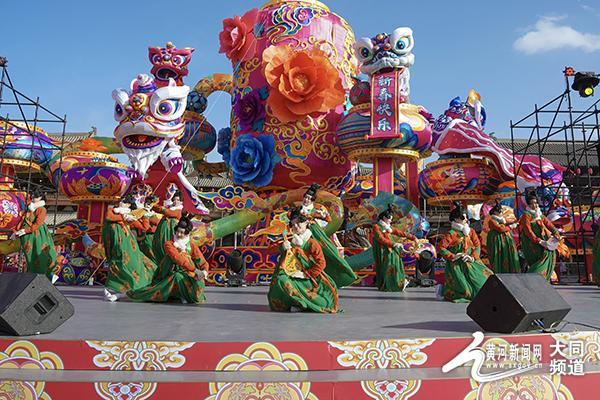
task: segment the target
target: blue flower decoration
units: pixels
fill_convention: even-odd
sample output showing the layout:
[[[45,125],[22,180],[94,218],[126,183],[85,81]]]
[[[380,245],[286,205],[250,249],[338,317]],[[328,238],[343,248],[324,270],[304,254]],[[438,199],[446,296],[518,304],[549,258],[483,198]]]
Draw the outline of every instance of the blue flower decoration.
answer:
[[[275,140],[273,136],[267,135],[261,135],[255,136],[251,134],[244,134],[237,138],[235,147],[231,150],[230,161],[233,174],[233,181],[235,185],[250,184],[259,187],[265,186],[271,182],[273,177],[273,170],[276,164],[281,160],[275,152]]]
[[[222,155],[223,159],[229,168],[230,154],[230,145],[232,133],[231,134],[231,130],[228,126],[227,128],[223,128],[219,130],[217,138],[217,152]]]

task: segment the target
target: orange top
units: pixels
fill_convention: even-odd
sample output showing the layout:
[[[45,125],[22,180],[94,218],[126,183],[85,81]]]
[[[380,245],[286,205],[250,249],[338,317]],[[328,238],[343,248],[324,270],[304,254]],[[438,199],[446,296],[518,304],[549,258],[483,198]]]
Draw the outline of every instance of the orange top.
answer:
[[[173,241],[167,241],[164,245],[165,252],[174,263],[192,273],[195,271],[196,267],[194,263],[195,260],[201,260],[201,269],[208,271],[209,266],[201,252],[198,246],[192,243],[190,244],[191,248],[191,254],[184,250],[179,249],[175,246]]]
[[[388,248],[392,248],[394,244],[390,237],[392,235],[410,239],[411,240],[415,240],[416,238],[413,234],[408,234],[392,226],[392,232],[383,232],[379,224],[374,224],[373,229],[373,240],[375,240],[380,244]]]
[[[149,218],[144,216],[133,222],[130,225],[138,231],[138,234],[147,233],[155,233],[157,228],[158,223],[160,222],[160,218],[154,217]]]
[[[541,234],[545,236],[555,235],[558,231],[550,221],[545,217],[537,220],[533,220],[533,217],[529,213],[525,212],[521,217],[519,224],[520,231],[524,234],[533,242],[539,245],[543,239],[535,235],[530,224],[535,223],[540,224],[541,228]]]
[[[124,219],[122,214],[118,214],[113,211],[113,208],[109,208],[107,211],[106,215],[106,219],[112,222],[124,222]]]
[[[45,223],[47,211],[44,207],[38,207],[33,213],[33,221],[29,221],[29,217],[31,216],[31,211],[28,210],[23,220],[22,224],[27,225],[23,229],[27,235],[38,229],[41,225]]]
[[[153,209],[154,211],[162,214],[167,218],[172,218],[181,219],[182,215],[182,209],[174,210],[166,208],[167,207],[154,206]]]
[[[118,214],[114,212],[112,207],[107,210],[105,218],[109,221],[117,223],[122,227],[124,231],[125,231],[127,235],[129,231],[129,229],[125,229],[129,226],[125,223],[124,217],[122,214]],[[132,222],[136,222],[138,221],[134,221]]]
[[[471,256],[476,259],[480,259],[480,249],[481,243],[474,229],[471,229],[468,236],[463,236],[458,232],[454,230],[451,231],[442,238],[438,245],[441,255],[447,260],[451,260],[454,258],[455,254],[448,249],[457,245],[464,241],[463,246],[463,252]]]
[[[510,228],[504,224],[501,223],[496,220],[493,217],[489,219],[489,228],[501,233],[505,233],[510,232]]]
[[[321,247],[314,238],[308,238],[308,253],[299,247],[294,246],[292,249],[296,254],[302,254],[306,258],[308,258],[313,261],[312,267],[304,271],[305,275],[313,279],[320,275],[324,271],[326,264],[325,258]]]

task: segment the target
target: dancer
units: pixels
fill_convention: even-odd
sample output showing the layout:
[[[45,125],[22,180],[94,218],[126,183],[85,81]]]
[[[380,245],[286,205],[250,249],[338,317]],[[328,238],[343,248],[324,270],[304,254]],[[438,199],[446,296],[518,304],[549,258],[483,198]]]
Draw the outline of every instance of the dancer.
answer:
[[[494,273],[480,261],[480,241],[475,231],[469,227],[467,215],[460,203],[455,203],[454,209],[450,212],[451,229],[439,243],[439,254],[446,260],[445,275],[445,283],[443,289],[443,297],[447,300],[458,303],[469,302],[474,298],[489,276]]]
[[[153,240],[157,227],[161,220],[161,218],[159,214],[153,211],[153,207],[157,203],[158,199],[155,195],[150,195],[145,198],[143,209],[145,213],[136,221],[139,223],[134,225],[136,229],[138,243],[141,251],[149,258],[157,263],[161,261],[156,259],[153,246]]]
[[[118,207],[110,207],[107,212],[102,231],[102,238],[106,255],[106,260],[108,267],[108,274],[104,294],[106,299],[113,302],[123,297],[125,292],[147,286],[151,281],[157,266],[140,251],[136,240],[128,224],[134,221],[130,207],[136,203],[132,195],[126,195],[121,200]]]
[[[317,197],[317,190],[321,187],[317,184],[313,183],[307,190],[304,195],[302,200],[300,212],[311,222],[316,222],[321,229],[325,228],[332,219],[329,213],[325,207],[319,204],[314,203]]]
[[[518,253],[509,225],[505,219],[501,216],[502,212],[502,205],[497,201],[495,206],[489,212],[489,231],[486,242],[487,248],[488,259],[495,273],[519,273],[521,270]]]
[[[313,237],[321,247],[326,261],[326,267],[325,271],[334,281],[338,288],[350,285],[358,278],[345,259],[339,253],[338,248],[325,233],[322,229],[331,221],[331,217],[327,210],[324,206],[314,203],[317,197],[317,192],[319,185],[313,183],[305,193],[299,213],[309,221],[309,228]]]
[[[153,239],[153,250],[156,262],[160,263],[165,255],[164,244],[172,239],[174,228],[182,216],[183,205],[181,192],[177,189],[173,194],[170,200],[165,200],[165,207],[154,206],[153,210],[162,214],[163,216],[156,229]]]
[[[268,299],[271,310],[276,311],[310,311],[322,313],[338,313],[338,296],[335,281],[325,272],[326,262],[321,245],[313,238],[311,232],[308,228],[309,223],[305,216],[296,208],[291,211],[289,218],[289,224],[292,234],[291,242],[285,239],[282,246],[283,253],[273,275],[268,295]]]
[[[527,208],[521,217],[519,222],[521,247],[524,257],[529,267],[528,272],[541,274],[550,282],[556,261],[556,249],[560,235],[558,231],[554,226],[541,212],[536,193],[532,191],[526,194],[526,198]]]
[[[173,238],[164,244],[165,257],[160,264],[152,284],[146,287],[128,292],[128,296],[134,300],[156,302],[166,302],[172,299],[177,299],[184,303],[191,303],[198,304],[206,301],[204,292],[205,286],[204,281],[208,276],[208,270],[209,266],[198,247],[190,241],[190,233],[194,226],[185,211],[175,226]]]
[[[407,234],[392,226],[393,214],[392,205],[390,204],[387,209],[379,214],[377,223],[373,227],[372,247],[375,262],[376,278],[376,286],[381,291],[399,292],[405,290],[409,283],[409,281],[406,277],[402,260],[402,243],[394,240],[393,236],[404,238],[413,241],[417,240],[415,236],[411,234]]]
[[[57,255],[52,237],[45,222],[47,213],[45,206],[45,194],[41,190],[36,188],[31,195],[31,201],[25,214],[21,221],[19,229],[14,233],[14,237],[19,238],[21,249],[25,256],[27,267],[27,272],[42,274],[48,276],[53,284],[59,279],[60,266],[57,260]]]

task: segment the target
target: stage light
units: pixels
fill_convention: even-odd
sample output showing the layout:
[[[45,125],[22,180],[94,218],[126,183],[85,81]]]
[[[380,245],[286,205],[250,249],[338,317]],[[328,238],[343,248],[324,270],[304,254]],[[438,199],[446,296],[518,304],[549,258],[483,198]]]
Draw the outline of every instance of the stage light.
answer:
[[[432,253],[426,250],[421,252],[419,256],[416,261],[415,278],[417,285],[424,287],[429,287],[435,285],[435,260]]]
[[[246,270],[245,260],[244,262],[243,256],[240,250],[234,249],[230,254],[227,260],[227,264],[226,281],[227,286],[246,286],[246,283],[244,279]]]
[[[599,75],[593,72],[577,72],[574,77],[573,83],[571,86],[572,89],[578,91],[581,97],[591,97],[594,93],[594,89],[600,82]]]

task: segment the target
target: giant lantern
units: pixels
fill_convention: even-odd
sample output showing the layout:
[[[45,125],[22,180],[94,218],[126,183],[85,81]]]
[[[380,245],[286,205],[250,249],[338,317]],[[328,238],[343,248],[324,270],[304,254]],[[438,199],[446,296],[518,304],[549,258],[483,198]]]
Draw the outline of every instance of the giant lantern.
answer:
[[[352,77],[357,71],[353,48],[354,35],[347,22],[318,1],[296,1],[272,0],[259,9],[252,9],[241,17],[237,16],[223,20],[223,30],[220,34],[220,52],[226,54],[233,66],[231,129],[231,138],[223,153],[234,184],[256,191],[276,191],[300,188],[316,182],[326,189],[336,190],[350,173],[350,160],[337,144],[335,132],[343,112],[346,94],[353,82]]]
[[[60,182],[60,190],[74,203],[78,204],[77,218],[85,220],[89,229],[88,233],[97,243],[100,239],[100,228],[105,218],[106,212],[109,204],[117,202],[129,187],[130,179],[126,173],[127,169],[125,165],[118,163],[114,157],[102,153],[87,151],[77,151],[63,154],[62,158]],[[50,167],[53,172],[53,178],[57,176],[59,167],[58,162]]]
[[[49,161],[53,151],[56,147],[44,131],[38,127],[28,126],[21,122],[4,121],[0,123],[0,140],[2,144],[2,158],[0,162],[0,232],[4,232],[6,238],[19,224],[26,209],[26,193],[15,189],[14,184],[14,178],[18,172],[33,171],[40,171]]]

